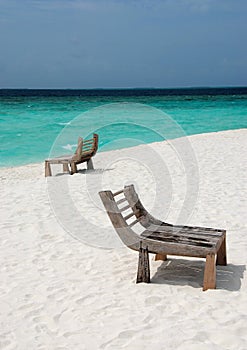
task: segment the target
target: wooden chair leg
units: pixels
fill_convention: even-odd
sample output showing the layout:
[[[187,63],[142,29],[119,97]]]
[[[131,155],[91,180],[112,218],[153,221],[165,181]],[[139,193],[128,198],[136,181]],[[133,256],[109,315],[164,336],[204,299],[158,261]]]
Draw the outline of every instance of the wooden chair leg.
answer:
[[[221,265],[225,266],[227,265],[226,248],[226,237],[225,237],[218,251],[217,256],[216,263],[217,265]]]
[[[94,168],[93,163],[91,157],[87,162],[87,169],[89,170],[93,170]]]
[[[155,261],[159,260],[166,261],[167,259],[167,255],[160,254],[156,254],[155,257]]]
[[[139,258],[138,265],[137,278],[136,283],[142,283],[140,282],[150,283],[150,274],[149,257],[148,248],[142,248],[141,244],[140,243]]]
[[[148,250],[147,246],[145,250],[144,248],[144,272],[145,270],[144,278],[144,282],[149,283],[150,283],[150,273],[149,256]]]
[[[69,168],[68,163],[64,164],[63,165],[63,172],[65,173],[69,173]]]
[[[71,165],[71,175],[74,175],[72,174],[77,173],[77,168],[76,163],[72,162]]]
[[[203,290],[204,291],[206,291],[208,289],[215,289],[216,287],[216,269],[215,258],[215,254],[210,254],[206,256],[206,261],[204,273]]]
[[[51,167],[49,161],[45,161],[45,177],[51,176],[52,175],[51,172]]]

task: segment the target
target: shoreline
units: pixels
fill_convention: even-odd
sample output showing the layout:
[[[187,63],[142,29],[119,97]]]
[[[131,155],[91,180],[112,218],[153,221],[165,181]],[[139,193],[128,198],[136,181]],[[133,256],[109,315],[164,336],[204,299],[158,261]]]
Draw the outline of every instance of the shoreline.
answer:
[[[156,141],[144,144],[142,144],[125,148],[123,148],[108,150],[102,151],[98,150],[96,154],[101,154],[110,152],[119,151],[123,150],[130,149],[144,145],[153,145],[159,143],[171,143],[175,140],[186,138],[192,138],[200,136],[200,135],[204,137],[204,136],[214,134],[222,133],[235,132],[247,130],[247,128],[240,128],[238,129],[222,130],[218,131],[202,133],[189,135],[172,139],[160,141]],[[45,157],[44,160],[39,162],[34,162],[25,164],[9,166],[0,166],[0,171],[6,169],[19,168],[33,166],[37,166],[43,164],[45,160]]]

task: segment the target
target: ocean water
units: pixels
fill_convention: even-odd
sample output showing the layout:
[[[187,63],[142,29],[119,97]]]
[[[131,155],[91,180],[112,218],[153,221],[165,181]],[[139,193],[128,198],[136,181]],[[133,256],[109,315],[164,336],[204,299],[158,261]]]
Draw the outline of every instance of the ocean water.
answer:
[[[66,90],[0,90],[0,121],[1,125],[0,134],[1,145],[0,158],[0,166],[14,166],[42,161],[50,155],[59,155],[73,152],[76,145],[78,136],[89,137],[93,132],[97,132],[100,138],[99,151],[125,147],[188,135],[242,128],[247,128],[247,88],[194,88],[192,89],[162,89]]]

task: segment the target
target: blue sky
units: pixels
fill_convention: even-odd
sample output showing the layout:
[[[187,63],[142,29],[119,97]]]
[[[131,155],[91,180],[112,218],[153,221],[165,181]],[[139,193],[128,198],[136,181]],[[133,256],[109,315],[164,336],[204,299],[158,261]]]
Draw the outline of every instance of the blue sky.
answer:
[[[247,86],[247,47],[246,43],[247,29],[247,0],[241,0],[105,0],[0,0],[0,88],[87,88],[166,87],[213,86]]]

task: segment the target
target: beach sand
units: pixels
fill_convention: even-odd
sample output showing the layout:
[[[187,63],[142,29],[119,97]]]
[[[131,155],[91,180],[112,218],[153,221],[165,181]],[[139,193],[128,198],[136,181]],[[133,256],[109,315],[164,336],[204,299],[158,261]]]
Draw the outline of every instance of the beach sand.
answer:
[[[94,158],[95,171],[85,171],[82,163],[80,172],[72,176],[66,174],[44,178],[44,164],[34,164],[18,167],[0,169],[1,193],[1,202],[0,325],[0,349],[42,350],[89,349],[159,349],[196,350],[247,349],[247,281],[246,277],[247,247],[246,199],[247,195],[247,129],[190,136],[186,138],[97,154]],[[123,246],[119,240],[100,202],[98,191],[105,189],[118,190],[128,183],[133,183],[143,203],[153,215],[168,222],[227,229],[227,244],[228,266],[217,266],[217,289],[203,292],[202,287],[204,260],[173,257],[166,262],[156,261],[150,253],[151,284],[135,284],[138,254]]]

